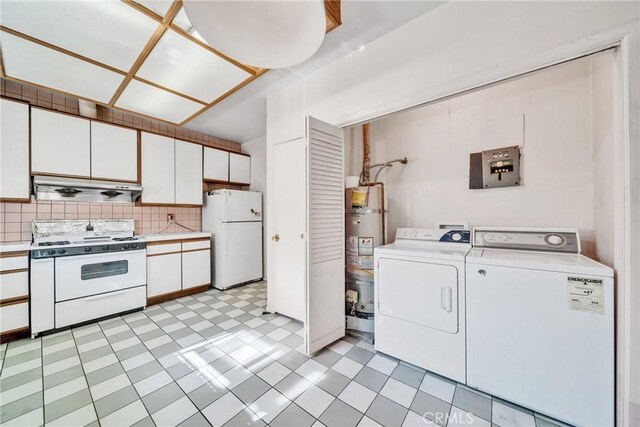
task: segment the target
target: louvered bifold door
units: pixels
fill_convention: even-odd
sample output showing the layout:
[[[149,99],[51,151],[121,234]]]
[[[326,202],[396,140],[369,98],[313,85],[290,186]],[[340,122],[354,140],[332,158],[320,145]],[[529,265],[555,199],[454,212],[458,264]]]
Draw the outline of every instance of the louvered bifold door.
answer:
[[[312,354],[345,335],[344,299],[344,196],[343,173],[343,141],[341,129],[310,117],[307,122],[308,155],[307,176],[308,190],[307,194],[308,208],[308,249],[306,335],[306,352]]]

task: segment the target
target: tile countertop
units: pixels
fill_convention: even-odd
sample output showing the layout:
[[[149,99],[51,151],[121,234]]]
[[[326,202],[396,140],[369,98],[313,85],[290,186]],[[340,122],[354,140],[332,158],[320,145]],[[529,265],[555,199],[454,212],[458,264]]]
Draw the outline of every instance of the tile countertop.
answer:
[[[20,242],[6,242],[0,243],[0,253],[9,252],[18,252],[25,251],[29,250],[31,245],[31,241],[24,241]]]
[[[208,237],[212,236],[210,232],[184,232],[182,233],[166,233],[152,234],[140,235],[140,237],[144,239],[148,242],[155,241],[159,241],[178,240]]]

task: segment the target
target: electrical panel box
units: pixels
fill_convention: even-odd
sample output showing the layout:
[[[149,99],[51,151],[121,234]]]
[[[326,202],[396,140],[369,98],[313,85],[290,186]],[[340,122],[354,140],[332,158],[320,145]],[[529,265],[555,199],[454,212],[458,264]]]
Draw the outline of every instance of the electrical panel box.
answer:
[[[520,150],[518,146],[512,146],[470,154],[470,161],[469,189],[482,189],[512,186],[519,186],[521,181],[520,170]]]

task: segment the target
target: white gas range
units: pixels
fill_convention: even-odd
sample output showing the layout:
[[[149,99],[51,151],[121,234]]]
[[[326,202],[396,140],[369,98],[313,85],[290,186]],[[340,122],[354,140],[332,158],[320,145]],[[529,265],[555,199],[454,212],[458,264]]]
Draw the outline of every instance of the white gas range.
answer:
[[[33,243],[30,250],[30,265],[31,331],[32,335],[132,310],[146,306],[146,242],[134,235],[134,220],[117,219],[113,220],[37,220],[32,223],[33,233]]]

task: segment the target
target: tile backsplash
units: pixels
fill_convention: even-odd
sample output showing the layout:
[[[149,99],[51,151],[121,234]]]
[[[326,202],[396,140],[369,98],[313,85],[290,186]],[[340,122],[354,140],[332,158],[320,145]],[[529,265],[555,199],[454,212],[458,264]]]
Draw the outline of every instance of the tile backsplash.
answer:
[[[134,219],[136,234],[143,234],[158,233],[168,224],[167,215],[174,214],[174,221],[195,231],[201,231],[201,208],[167,207],[148,207],[136,206],[132,203],[117,204],[113,203],[93,203],[38,201],[32,199],[31,203],[0,203],[0,242],[8,242],[27,241],[31,240],[31,221],[35,219]],[[176,225],[172,225],[163,231],[169,233],[174,232],[189,231]]]

